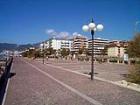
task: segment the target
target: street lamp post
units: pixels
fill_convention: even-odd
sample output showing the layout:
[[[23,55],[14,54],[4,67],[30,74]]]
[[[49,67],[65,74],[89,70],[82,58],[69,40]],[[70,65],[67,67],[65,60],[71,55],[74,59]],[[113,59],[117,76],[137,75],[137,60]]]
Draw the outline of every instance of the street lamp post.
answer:
[[[42,60],[44,65],[44,56],[45,58],[44,53],[45,43],[44,41],[41,45],[42,51],[42,57],[43,59]]]
[[[84,30],[82,31],[86,31],[84,32],[90,31],[92,36],[92,54],[91,52],[92,56],[92,58],[91,61],[92,59],[91,66],[91,71],[90,76],[91,74],[91,80],[93,80],[94,74],[94,35],[95,31],[101,31],[103,29],[103,25],[102,24],[98,24],[97,27],[93,20],[92,18],[91,23],[88,24],[90,25],[83,25],[82,29]]]
[[[44,46],[45,43],[43,41],[43,65],[44,63],[44,50],[45,44]]]

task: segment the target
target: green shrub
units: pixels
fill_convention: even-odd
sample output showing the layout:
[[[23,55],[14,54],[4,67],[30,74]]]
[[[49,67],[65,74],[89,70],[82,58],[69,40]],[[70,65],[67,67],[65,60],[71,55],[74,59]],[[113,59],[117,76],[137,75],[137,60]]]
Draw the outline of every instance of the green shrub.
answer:
[[[102,63],[102,58],[98,58],[95,60],[99,62],[97,63]]]
[[[113,58],[109,60],[110,62],[117,63],[117,59]]]
[[[78,61],[84,61],[84,58],[82,57],[78,57]]]
[[[89,61],[89,58],[87,57],[84,59],[87,61]]]
[[[136,61],[137,64],[140,64],[140,61]]]

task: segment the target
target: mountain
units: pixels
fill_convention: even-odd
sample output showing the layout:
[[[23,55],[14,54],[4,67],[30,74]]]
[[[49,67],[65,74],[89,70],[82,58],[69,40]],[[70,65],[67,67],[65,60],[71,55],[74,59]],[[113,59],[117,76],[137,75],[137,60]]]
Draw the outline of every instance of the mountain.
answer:
[[[31,47],[35,47],[31,44],[27,44],[23,45],[18,45],[16,49],[19,50],[23,50]]]
[[[15,50],[17,48],[17,44],[13,44],[5,43],[0,43],[0,52],[3,50]]]
[[[20,45],[7,43],[0,43],[0,52],[4,50],[12,50],[10,51],[17,50],[24,50],[28,48],[33,47],[38,48],[40,44],[41,43],[30,44],[26,44]]]

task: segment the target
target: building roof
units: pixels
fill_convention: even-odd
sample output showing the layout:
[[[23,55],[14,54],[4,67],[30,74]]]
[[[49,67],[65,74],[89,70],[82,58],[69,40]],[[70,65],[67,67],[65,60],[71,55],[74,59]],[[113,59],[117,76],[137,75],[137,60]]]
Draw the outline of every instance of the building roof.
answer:
[[[109,41],[109,39],[99,38],[94,38],[94,40],[98,40],[105,41]],[[87,40],[89,41],[93,40],[91,39]]]

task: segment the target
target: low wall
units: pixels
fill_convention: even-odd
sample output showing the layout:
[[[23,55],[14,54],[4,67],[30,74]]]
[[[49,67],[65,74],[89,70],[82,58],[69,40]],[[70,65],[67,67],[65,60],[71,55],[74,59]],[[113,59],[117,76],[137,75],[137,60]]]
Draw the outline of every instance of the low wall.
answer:
[[[2,104],[2,102],[5,91],[8,79],[10,76],[10,71],[13,59],[12,57],[10,58],[6,61],[5,67],[5,71],[4,69],[3,73],[0,78],[0,105]]]

